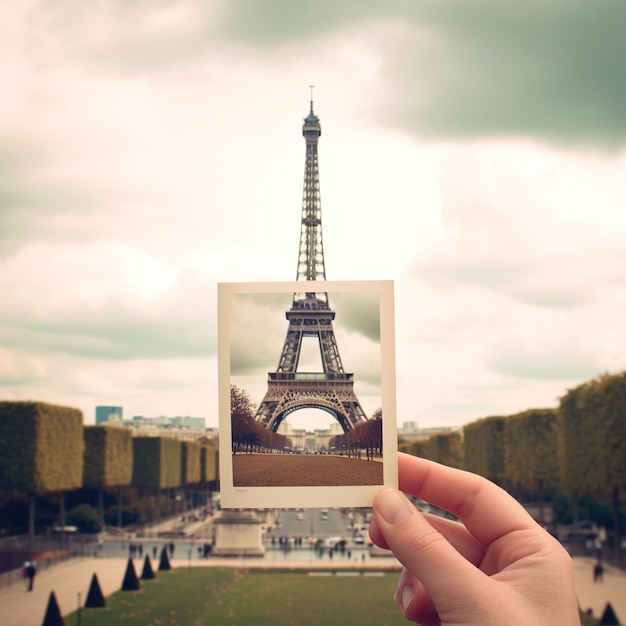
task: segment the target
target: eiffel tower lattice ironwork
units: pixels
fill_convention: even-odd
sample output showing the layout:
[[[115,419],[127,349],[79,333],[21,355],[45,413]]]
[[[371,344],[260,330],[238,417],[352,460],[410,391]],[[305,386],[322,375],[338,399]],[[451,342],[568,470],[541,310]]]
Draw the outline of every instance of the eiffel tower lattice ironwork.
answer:
[[[367,418],[354,391],[353,374],[344,372],[333,328],[335,313],[329,306],[328,292],[314,292],[308,284],[301,292],[294,293],[292,306],[286,313],[289,326],[276,372],[268,372],[268,389],[255,415],[267,428],[276,431],[284,418],[294,411],[305,408],[315,408],[327,411],[338,421],[345,433]],[[297,281],[326,281],[323,249],[318,157],[318,141],[321,134],[319,119],[314,113],[311,98],[309,115],[305,118],[302,130],[306,145],[306,152],[300,240],[297,274]],[[317,338],[321,356],[322,372],[298,372],[298,365],[301,353],[302,342],[305,337]]]

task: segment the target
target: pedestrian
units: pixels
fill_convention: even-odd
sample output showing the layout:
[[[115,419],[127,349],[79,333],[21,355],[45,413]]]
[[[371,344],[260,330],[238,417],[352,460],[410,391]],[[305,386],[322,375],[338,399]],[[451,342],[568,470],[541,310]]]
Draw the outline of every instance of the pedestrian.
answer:
[[[25,569],[25,573],[28,581],[27,591],[32,591],[34,586],[34,580],[36,573],[36,561],[27,562]]]
[[[601,562],[597,561],[593,569],[593,578],[594,582],[603,582],[603,567]]]

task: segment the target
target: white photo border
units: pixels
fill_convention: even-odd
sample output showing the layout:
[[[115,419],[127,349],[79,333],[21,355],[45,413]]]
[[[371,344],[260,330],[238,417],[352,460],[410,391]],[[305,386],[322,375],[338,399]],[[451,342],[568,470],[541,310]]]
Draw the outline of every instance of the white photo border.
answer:
[[[231,326],[233,297],[240,294],[300,293],[312,290],[312,284],[304,285],[304,281],[276,282],[218,283],[218,369],[219,391],[219,439],[220,499],[222,508],[271,508],[370,507],[374,496],[385,487],[398,488],[395,357],[394,296],[394,283],[390,280],[372,281],[314,281],[314,292],[378,294],[379,305],[380,341],[383,456],[383,484],[377,485],[235,487],[233,481],[232,446],[232,428],[230,410],[231,359]],[[278,355],[281,345],[275,347]]]

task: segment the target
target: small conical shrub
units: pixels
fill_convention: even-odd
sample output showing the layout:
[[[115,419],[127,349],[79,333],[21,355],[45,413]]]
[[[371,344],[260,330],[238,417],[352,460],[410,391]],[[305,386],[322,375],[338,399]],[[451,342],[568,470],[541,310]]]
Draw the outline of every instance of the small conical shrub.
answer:
[[[149,556],[146,555],[144,560],[143,571],[142,569],[141,579],[144,580],[154,579],[155,577]]]
[[[613,609],[610,603],[607,603],[601,618],[598,625],[607,626],[620,626],[620,622],[619,622]]]
[[[54,592],[51,592],[48,603],[42,626],[66,626],[63,618]]]
[[[134,591],[140,588],[139,578],[138,580],[132,559],[129,557],[126,570],[121,589],[125,591]]]
[[[101,608],[106,606],[106,602],[99,583],[96,573],[94,573],[92,577],[85,603],[85,608]]]
[[[159,571],[170,570],[171,567],[166,547],[163,547],[161,553],[160,561],[158,569]]]

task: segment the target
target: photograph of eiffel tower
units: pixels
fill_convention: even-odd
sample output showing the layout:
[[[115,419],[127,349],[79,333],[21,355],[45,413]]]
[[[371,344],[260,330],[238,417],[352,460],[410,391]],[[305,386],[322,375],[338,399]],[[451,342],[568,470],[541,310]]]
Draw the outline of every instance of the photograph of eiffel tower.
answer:
[[[288,322],[281,350],[277,344],[274,349],[279,355],[277,367],[265,370],[263,396],[259,392],[260,378],[233,377],[238,383],[230,386],[230,445],[232,449],[232,463],[222,475],[240,493],[255,489],[292,487],[325,488],[325,498],[329,488],[352,489],[357,486],[377,488],[386,483],[386,448],[383,456],[384,417],[382,394],[383,334],[393,343],[393,284],[389,281],[340,282],[327,281],[323,246],[318,151],[321,126],[311,98],[309,112],[302,127],[306,150],[299,247],[296,280],[290,283],[220,284],[221,325],[228,328],[228,354],[223,346],[222,354],[228,358],[230,374],[246,371],[242,362],[252,363],[256,356],[268,353],[265,337],[274,336],[280,317]],[[371,408],[372,394],[368,393],[369,411],[365,410],[355,390],[355,373],[344,366],[337,336],[340,327],[344,337],[351,337],[348,351],[363,368],[364,362],[375,363],[376,374],[368,374],[369,384],[373,381],[378,394],[376,407]],[[291,414],[312,409],[325,412],[337,427],[315,432],[303,442],[299,432],[281,429]],[[343,310],[347,322],[355,324],[348,312],[358,310],[362,328],[352,327],[352,334],[340,325]],[[387,359],[386,381],[393,382],[393,363]],[[353,350],[357,334],[365,348],[361,354]],[[249,329],[264,319],[260,333]],[[390,399],[385,408],[396,407]],[[311,346],[318,359],[311,359]],[[395,410],[389,418],[395,423]],[[395,460],[395,447],[389,457]]]

